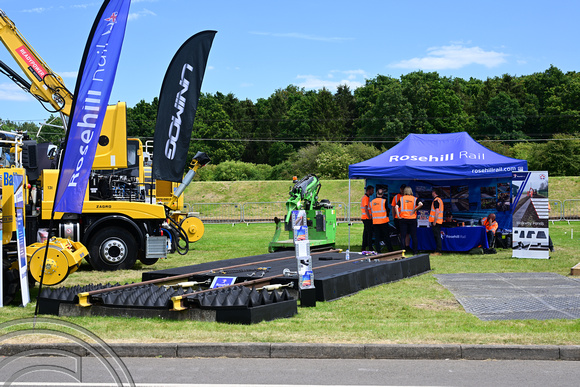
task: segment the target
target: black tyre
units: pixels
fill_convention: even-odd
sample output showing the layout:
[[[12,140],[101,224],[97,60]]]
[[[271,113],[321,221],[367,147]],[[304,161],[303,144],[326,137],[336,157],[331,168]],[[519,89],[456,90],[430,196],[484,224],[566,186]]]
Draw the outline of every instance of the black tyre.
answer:
[[[8,265],[3,265],[2,276],[3,274],[3,305],[6,306],[11,304],[16,296],[20,288],[19,274],[17,269],[10,269]]]
[[[156,263],[159,259],[160,258],[139,258],[140,262],[145,265],[152,265]]]
[[[88,244],[89,256],[88,261],[94,269],[102,271],[110,271],[130,269],[134,266],[138,254],[136,241],[132,234],[125,229],[118,227],[110,227],[97,231],[89,241]]]

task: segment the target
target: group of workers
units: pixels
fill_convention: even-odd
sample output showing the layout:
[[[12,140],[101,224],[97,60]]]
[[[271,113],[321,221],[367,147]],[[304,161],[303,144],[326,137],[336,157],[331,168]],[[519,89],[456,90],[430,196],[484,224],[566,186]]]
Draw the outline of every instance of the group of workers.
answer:
[[[384,245],[389,251],[393,251],[389,229],[389,207],[387,190],[381,187],[377,188],[376,197],[371,201],[371,197],[375,191],[374,186],[368,185],[365,189],[365,193],[361,201],[361,217],[363,225],[362,251],[373,250],[373,233],[374,235],[374,251],[380,254]],[[415,254],[418,252],[417,226],[417,211],[423,207],[423,202],[413,195],[412,188],[404,184],[400,188],[400,192],[394,196],[390,205],[393,211],[394,223],[398,234],[400,247]],[[429,222],[435,242],[436,250],[432,255],[441,255],[442,247],[441,228],[444,222],[448,224],[452,222],[452,217],[450,213],[445,213],[444,219],[444,204],[434,187],[432,193],[433,200],[429,214]],[[480,221],[486,229],[488,246],[493,248],[498,225],[495,219],[495,214],[491,213]]]

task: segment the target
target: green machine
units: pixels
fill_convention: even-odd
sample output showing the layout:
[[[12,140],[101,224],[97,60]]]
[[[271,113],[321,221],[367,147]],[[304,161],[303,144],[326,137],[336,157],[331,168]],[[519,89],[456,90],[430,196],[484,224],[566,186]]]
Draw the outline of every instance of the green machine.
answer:
[[[286,208],[287,212],[283,221],[278,218],[274,218],[276,224],[276,228],[274,236],[268,247],[269,252],[291,249],[294,249],[293,231],[291,219],[293,210],[305,210],[307,219],[308,233],[311,248],[322,247],[334,247],[335,241],[337,223],[336,216],[336,211],[330,201],[325,199],[318,201],[318,196],[321,186],[320,182],[317,176],[313,174],[309,174],[300,180],[295,182],[290,191],[290,196],[286,203]],[[281,235],[284,230],[286,239],[281,240]]]

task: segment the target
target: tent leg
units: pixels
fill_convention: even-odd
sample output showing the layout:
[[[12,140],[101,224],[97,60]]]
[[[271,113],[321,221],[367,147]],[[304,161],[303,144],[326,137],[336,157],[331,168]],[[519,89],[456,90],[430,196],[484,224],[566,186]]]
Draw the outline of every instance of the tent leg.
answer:
[[[349,200],[347,212],[348,236],[348,251],[350,251],[351,247],[351,215],[351,181],[349,178],[349,191],[348,189],[349,195]]]

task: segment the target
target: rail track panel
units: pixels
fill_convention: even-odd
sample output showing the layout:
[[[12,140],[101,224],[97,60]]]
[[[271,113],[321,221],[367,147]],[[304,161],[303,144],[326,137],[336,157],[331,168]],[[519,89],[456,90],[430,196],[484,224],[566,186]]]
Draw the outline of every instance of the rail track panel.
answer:
[[[429,254],[422,254],[407,258],[403,258],[400,252],[387,253],[380,256],[366,256],[356,253],[350,253],[350,260],[345,260],[345,253],[334,250],[330,252],[320,252],[312,253],[312,263],[316,296],[316,301],[329,301],[353,294],[367,288],[421,274],[430,270]],[[276,277],[269,282],[279,284],[294,283],[297,290],[297,264],[295,255],[293,251],[278,251],[280,252],[238,258],[143,273],[142,280],[146,281],[191,273],[190,280],[203,281],[210,279],[218,275],[238,277],[236,281],[250,280],[262,277]]]

